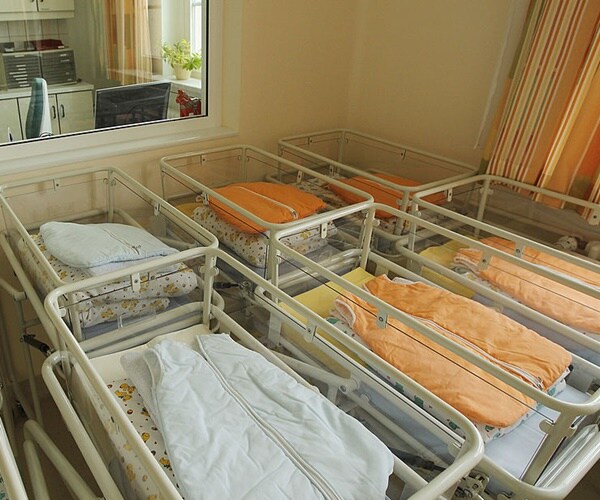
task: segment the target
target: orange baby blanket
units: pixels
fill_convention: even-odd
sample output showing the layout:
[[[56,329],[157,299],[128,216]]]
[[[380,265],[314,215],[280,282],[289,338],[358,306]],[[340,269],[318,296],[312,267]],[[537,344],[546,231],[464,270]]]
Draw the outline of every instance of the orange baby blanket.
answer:
[[[572,327],[589,333],[600,334],[600,300],[521,267],[494,256],[492,256],[487,267],[483,269],[477,268],[483,253],[475,248],[465,248],[457,251],[454,261],[467,267],[480,277],[525,305],[545,315]],[[549,254],[529,247],[524,248],[524,258],[528,261],[553,270],[563,275],[567,275],[594,286],[600,286],[600,276],[582,267],[566,262]],[[513,253],[515,247],[513,242],[497,237],[490,237],[480,240],[485,244],[508,253]]]
[[[304,192],[291,185],[278,184],[266,182],[253,182],[232,184],[222,188],[215,189],[215,191],[235,203],[267,222],[280,224],[307,217],[326,207],[325,203],[314,195]],[[211,198],[210,205],[222,219],[233,225],[241,231],[247,233],[265,232],[265,228],[252,221],[218,200]]]
[[[378,355],[475,422],[496,427],[509,427],[535,406],[535,402],[510,386],[393,318],[388,319],[388,327],[381,329],[376,324],[376,307],[350,293],[336,299],[336,307],[343,317],[350,318],[350,326],[369,346]],[[424,322],[435,330],[542,390],[548,390],[559,378],[571,363],[571,356],[566,350],[496,311],[464,297],[421,283],[401,284],[390,281],[385,275],[367,282],[365,287],[369,292],[401,310]]]
[[[340,182],[365,192],[373,196],[375,202],[387,205],[394,208],[398,208],[398,203],[403,197],[403,193],[381,184],[373,180],[360,176],[340,180]],[[348,203],[357,203],[364,200],[360,196],[345,189],[337,185],[330,184],[328,188],[337,194]],[[389,174],[377,173],[375,176],[402,186],[418,186],[422,183],[413,180]],[[443,192],[423,198],[434,204],[441,204],[445,199]],[[377,210],[376,217],[381,218],[390,218],[394,216],[386,211]]]

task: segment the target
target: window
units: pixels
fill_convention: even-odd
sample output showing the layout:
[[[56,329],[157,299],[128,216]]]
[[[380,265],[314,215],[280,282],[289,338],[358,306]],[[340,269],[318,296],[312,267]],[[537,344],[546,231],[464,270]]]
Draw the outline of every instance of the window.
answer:
[[[106,156],[108,150],[112,154],[127,153],[188,140],[195,141],[202,137],[219,137],[230,135],[230,131],[216,128],[221,126],[221,55],[223,16],[223,0],[202,0],[193,2],[195,27],[199,21],[210,24],[211,29],[204,29],[195,38],[195,44],[199,40],[203,56],[203,67],[201,75],[203,89],[211,88],[211,94],[204,94],[203,109],[208,110],[208,116],[194,117],[182,119],[171,119],[164,123],[139,124],[115,130],[111,129],[94,130],[94,119],[91,105],[95,89],[116,86],[97,69],[100,62],[92,58],[92,54],[101,54],[102,41],[94,39],[89,35],[100,31],[89,27],[97,23],[98,12],[85,12],[86,8],[92,9],[96,2],[81,2],[76,5],[81,7],[73,20],[61,21],[66,31],[64,35],[65,42],[82,55],[77,60],[77,77],[86,80],[86,74],[102,74],[103,82],[91,83],[86,87],[89,118],[87,127],[56,134],[48,139],[36,139],[26,142],[17,137],[18,143],[0,145],[1,149],[0,174],[15,170],[34,169],[62,162],[67,163]],[[163,17],[151,19],[152,29],[160,28],[164,42],[169,31],[174,37],[178,31],[185,36],[190,28],[189,16],[180,11],[177,16],[163,12]],[[6,140],[8,124],[2,129],[5,113],[0,113],[0,142]],[[184,2],[154,2],[150,0],[149,5],[162,4],[162,8],[170,8],[177,3],[180,7]],[[81,93],[73,92],[74,87],[70,87],[68,97]],[[29,93],[24,89],[23,96],[29,98]],[[12,122],[9,127],[14,131]],[[210,54],[206,51],[210,45]],[[17,107],[17,124],[19,119]]]
[[[203,10],[203,0],[191,0],[190,13],[191,24],[190,29],[190,38],[192,49],[195,52],[202,53],[202,48],[205,44],[203,42],[203,38],[205,30],[203,28],[203,20],[205,17]]]

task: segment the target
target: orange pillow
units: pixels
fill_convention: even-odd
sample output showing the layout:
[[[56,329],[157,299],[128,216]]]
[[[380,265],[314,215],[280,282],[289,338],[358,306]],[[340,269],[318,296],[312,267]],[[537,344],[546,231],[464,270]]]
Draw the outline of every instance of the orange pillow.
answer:
[[[266,222],[279,224],[301,219],[309,216],[326,207],[325,203],[316,196],[302,191],[292,185],[278,184],[266,182],[252,182],[250,183],[237,183],[221,188],[215,189],[216,192],[249,211]],[[265,229],[218,200],[211,198],[210,205],[222,219],[233,225],[242,232],[251,233],[263,232]]]
[[[387,205],[394,208],[398,208],[398,200],[402,200],[403,194],[401,191],[396,191],[392,188],[383,185],[373,180],[358,176],[349,179],[341,180],[340,182],[361,190],[373,196],[375,202]],[[329,188],[348,203],[357,203],[364,200],[360,196],[336,185],[330,184]],[[375,176],[402,186],[418,186],[422,183],[413,180],[389,174],[377,173]],[[439,204],[443,202],[445,198],[443,193],[438,193],[424,198],[425,200],[435,204]],[[376,217],[381,218],[390,218],[394,216],[387,212],[376,210]]]

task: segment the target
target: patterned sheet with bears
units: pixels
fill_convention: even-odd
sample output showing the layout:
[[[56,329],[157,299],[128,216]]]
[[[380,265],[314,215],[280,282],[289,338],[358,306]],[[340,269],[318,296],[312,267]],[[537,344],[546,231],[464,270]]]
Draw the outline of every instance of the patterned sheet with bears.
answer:
[[[224,244],[245,260],[252,266],[264,268],[266,264],[269,241],[268,237],[261,233],[243,233],[234,226],[223,220],[208,206],[200,204],[193,210],[193,219],[212,233]],[[280,239],[283,244],[304,255],[320,249],[327,245],[327,239],[320,236],[320,228],[314,227]],[[336,234],[336,227],[330,222],[328,229],[328,237]]]
[[[177,487],[176,480],[165,447],[164,441],[161,435],[144,406],[143,400],[136,389],[128,379],[121,379],[108,384],[109,391],[116,397],[117,401],[158,463],[162,466],[171,482]],[[136,498],[152,498],[154,494],[159,498],[154,485],[148,478],[140,462],[135,458],[135,454],[126,445],[117,451],[130,486],[134,493]]]
[[[151,313],[164,311],[169,305],[169,298],[187,295],[197,286],[196,276],[192,270],[181,263],[177,272],[161,274],[156,273],[150,277],[158,279],[143,279],[139,291],[135,293],[127,282],[114,283],[83,292],[75,292],[74,297],[79,306],[79,316],[83,328],[120,318],[125,319]],[[36,258],[22,239],[17,242],[18,253],[25,269],[40,291],[45,295],[56,287],[50,276],[38,263]],[[65,282],[76,282],[90,277],[83,269],[70,267],[51,255],[45,247],[39,234],[33,234],[32,238],[61,280]]]

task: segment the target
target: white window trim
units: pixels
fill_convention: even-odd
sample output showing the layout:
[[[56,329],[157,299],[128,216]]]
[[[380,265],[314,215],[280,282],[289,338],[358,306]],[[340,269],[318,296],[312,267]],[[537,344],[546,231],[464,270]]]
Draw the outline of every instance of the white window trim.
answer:
[[[133,126],[111,130],[96,131],[20,142],[0,146],[0,175],[83,161],[153,149],[180,145],[199,141],[233,136],[238,132],[222,126],[221,94],[223,89],[222,70],[223,0],[211,0],[209,8],[209,60],[207,116],[173,120],[154,124]]]

